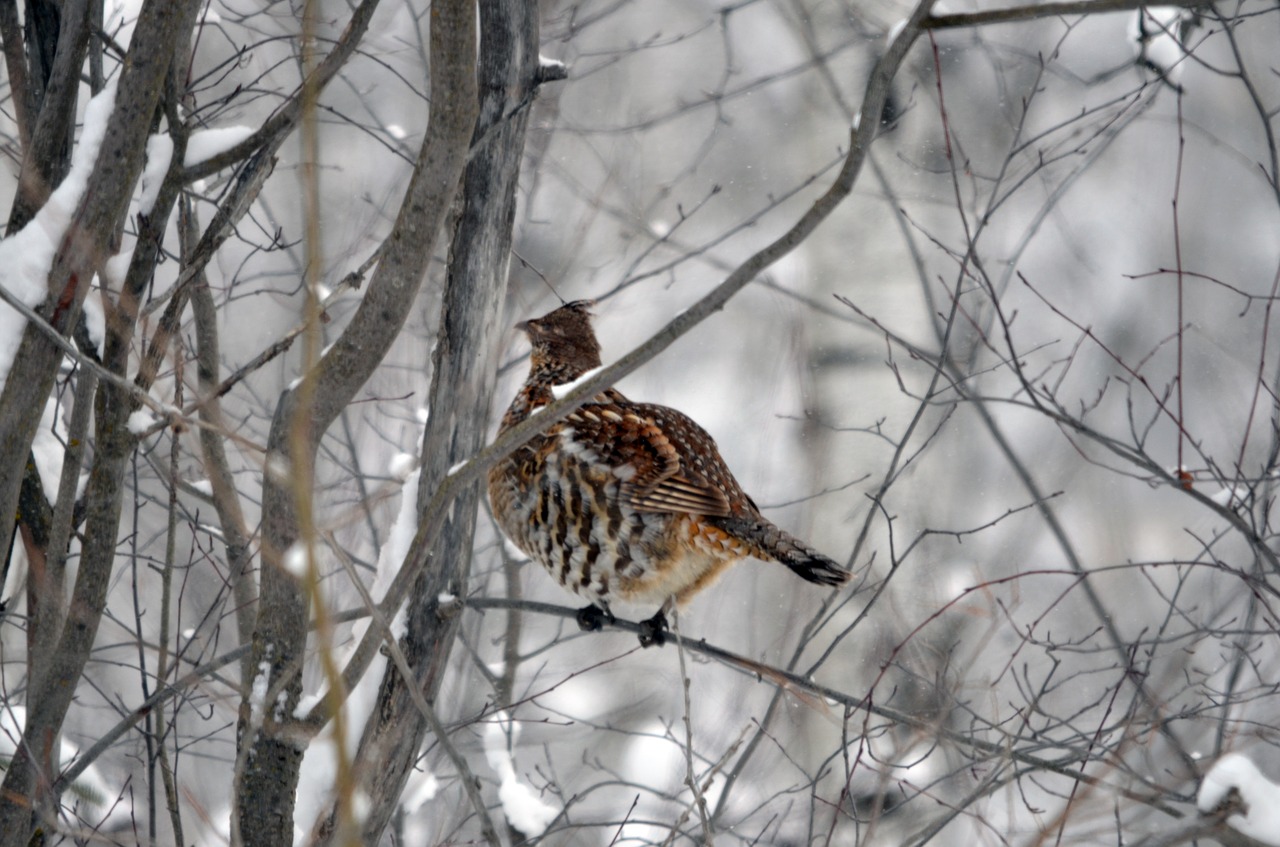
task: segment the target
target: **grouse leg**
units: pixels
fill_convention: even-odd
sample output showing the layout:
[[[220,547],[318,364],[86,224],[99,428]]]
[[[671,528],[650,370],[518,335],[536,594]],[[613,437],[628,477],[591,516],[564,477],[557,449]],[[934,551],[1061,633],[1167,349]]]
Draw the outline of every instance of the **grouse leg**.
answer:
[[[602,630],[605,624],[613,624],[616,619],[608,608],[595,605],[590,605],[577,611],[576,620],[581,630],[593,632]]]

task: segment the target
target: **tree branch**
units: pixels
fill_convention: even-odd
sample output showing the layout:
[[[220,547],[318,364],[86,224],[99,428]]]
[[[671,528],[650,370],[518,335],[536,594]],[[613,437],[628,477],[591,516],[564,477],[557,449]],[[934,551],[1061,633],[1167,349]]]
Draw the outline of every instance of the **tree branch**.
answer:
[[[1001,9],[991,9],[978,12],[932,15],[921,21],[921,28],[933,30],[970,27],[1015,22],[1021,22],[1061,16],[1080,16],[1116,12],[1132,12],[1149,5],[1139,0],[1082,0],[1078,2],[1050,2],[1028,6],[1018,6]],[[1160,5],[1187,8],[1201,7],[1205,5],[1204,0],[1174,0]]]

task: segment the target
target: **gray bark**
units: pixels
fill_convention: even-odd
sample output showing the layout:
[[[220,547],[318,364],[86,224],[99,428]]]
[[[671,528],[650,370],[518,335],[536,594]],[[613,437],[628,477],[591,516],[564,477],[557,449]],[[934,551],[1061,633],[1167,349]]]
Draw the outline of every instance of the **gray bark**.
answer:
[[[252,560],[250,537],[224,445],[226,427],[219,398],[215,394],[219,379],[221,361],[216,306],[203,271],[195,279],[190,296],[195,322],[196,354],[199,390],[203,399],[198,415],[208,426],[199,430],[200,446],[225,544],[228,572],[235,603],[235,618],[240,644],[251,643],[256,609],[256,589],[251,572]],[[193,204],[185,201],[180,216],[184,256],[189,259],[199,237]],[[246,690],[252,677],[248,656],[241,663],[241,684]]]
[[[0,28],[23,152],[19,183],[5,234],[12,234],[26,225],[69,169],[72,136],[79,84],[79,74],[88,34],[88,3],[69,3],[60,11],[42,2],[28,4],[25,30],[21,29],[12,2],[6,2],[0,15]],[[18,514],[18,523],[44,510],[38,477],[33,474],[26,479],[26,492],[18,493],[24,482],[6,474],[23,474],[10,462],[0,474],[0,515]],[[0,433],[0,454],[6,459],[27,453],[38,417],[30,423],[31,436],[8,421]],[[5,550],[5,575],[17,527],[5,521],[0,549]],[[6,420],[2,410],[10,407],[21,413],[30,408],[18,400],[9,405],[0,402],[0,421]],[[21,448],[25,437],[28,448]],[[30,50],[24,54],[24,43]]]
[[[538,20],[535,6],[510,0],[480,0],[481,39],[480,64],[481,112],[464,181],[463,207],[452,242],[429,404],[433,411],[424,436],[418,500],[421,513],[451,466],[476,454],[484,444],[495,375],[496,344],[507,279],[520,164],[538,65]],[[459,615],[442,613],[438,600],[441,593],[460,594],[468,582],[480,484],[474,483],[461,492],[432,547],[430,562],[410,593],[403,650],[415,677],[407,681],[393,664],[388,664],[372,715],[363,732],[355,763],[356,788],[373,801],[358,833],[361,844],[377,843],[398,805],[399,798],[416,761],[431,720],[415,704],[410,685],[432,702],[442,680],[459,622]],[[339,843],[338,809],[333,808],[321,826],[322,844]]]
[[[321,436],[376,368],[402,328],[430,260],[431,250],[458,187],[476,117],[475,47],[475,10],[466,0],[434,3],[431,18],[431,119],[408,190],[369,287],[348,327],[298,388],[283,393],[268,438],[268,460],[278,467],[312,463]],[[268,473],[264,482],[263,515],[263,561],[252,667],[269,667],[273,695],[260,730],[249,734],[250,703],[247,697],[241,708],[238,744],[245,771],[238,783],[234,829],[247,845],[274,845],[292,843],[295,794],[306,734],[291,719],[301,691],[300,670],[306,647],[308,597],[295,577],[279,569],[279,554],[299,537],[297,493],[290,480]],[[293,437],[297,424],[306,426],[306,440]],[[278,690],[282,704],[277,721],[274,706]]]
[[[57,737],[93,644],[104,608],[114,562],[123,490],[121,482],[135,439],[125,426],[133,401],[116,386],[103,382],[97,400],[97,451],[86,494],[89,506],[81,561],[67,614],[56,643],[48,645],[47,660],[31,680],[23,738],[7,770],[0,793],[0,846],[11,847],[27,843],[32,827],[32,809],[49,808],[54,774],[47,772],[49,740]],[[142,8],[102,147],[84,197],[50,275],[50,294],[42,310],[56,330],[66,334],[73,325],[91,278],[108,255],[115,232],[121,224],[142,165],[144,147],[174,54],[174,44],[184,51],[198,1],[174,2],[148,2]],[[40,330],[29,324],[11,370],[25,379],[7,381],[0,409],[0,508],[14,499],[39,417],[30,410],[44,405],[62,354],[58,346]],[[108,351],[108,367],[124,374],[127,340]],[[154,50],[156,44],[172,46],[169,50]]]
[[[80,71],[88,44],[90,28],[90,3],[86,0],[63,3],[60,8],[44,0],[27,3],[26,39],[29,74],[23,76],[28,88],[18,96],[38,116],[25,145],[18,190],[8,225],[11,234],[29,221],[65,175],[69,164],[80,81]]]

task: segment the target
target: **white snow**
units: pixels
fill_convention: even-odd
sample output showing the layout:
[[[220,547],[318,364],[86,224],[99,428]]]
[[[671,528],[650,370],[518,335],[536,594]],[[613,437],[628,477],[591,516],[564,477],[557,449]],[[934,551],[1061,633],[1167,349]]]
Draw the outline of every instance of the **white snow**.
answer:
[[[142,407],[132,413],[129,417],[127,422],[127,426],[130,432],[135,435],[141,435],[147,431],[157,423],[157,419],[148,408]]]
[[[313,708],[321,702],[326,695],[327,689],[317,693],[302,695],[293,713],[293,717],[300,720],[305,719],[310,713]]]
[[[397,140],[402,140],[407,137],[407,131],[400,125],[395,123],[386,125],[386,130],[391,137]]]
[[[420,424],[424,425],[428,422],[430,415],[429,407],[422,406],[415,411],[415,417]]]
[[[564,62],[543,55],[539,55],[539,68],[565,68],[566,66]]]
[[[355,821],[362,823],[367,819],[371,804],[368,794],[362,790],[357,790],[353,792],[351,800],[352,806],[352,816]]]
[[[1210,499],[1219,505],[1226,506],[1234,502],[1243,504],[1249,495],[1249,489],[1245,486],[1230,485],[1221,489],[1216,493],[1210,496]]]
[[[984,583],[980,570],[972,562],[957,562],[957,566],[949,569],[946,577],[935,582],[934,589],[938,604],[943,605],[956,601],[969,594],[971,600],[982,601],[985,595],[981,592],[974,592],[973,588]]]
[[[453,594],[449,592],[439,592],[437,599],[439,605],[449,605],[454,603],[457,601],[457,597]]]
[[[1177,37],[1184,12],[1180,7],[1141,7],[1130,20],[1129,35],[1136,48],[1138,57],[1144,59],[1175,83],[1184,63],[1185,52]]]
[[[73,152],[70,170],[43,206],[22,230],[0,241],[0,284],[24,304],[34,307],[40,304],[49,292],[47,280],[56,252],[64,238],[83,195],[98,154],[114,104],[116,87],[113,81],[87,103],[80,139]],[[0,301],[0,390],[2,390],[25,329],[27,319]]]
[[[391,477],[402,482],[417,468],[418,462],[417,456],[409,453],[402,452],[395,455],[388,464],[388,472]]]
[[[468,464],[469,460],[463,460],[463,461],[456,463],[450,467],[446,475],[450,477],[462,469]]]
[[[271,665],[269,661],[265,660],[259,663],[259,671],[252,680],[249,702],[251,709],[251,725],[255,730],[261,726],[263,714],[263,706],[269,687]]]
[[[105,333],[105,316],[102,304],[100,285],[95,285],[90,288],[83,305],[83,314],[88,335],[100,359],[104,356]],[[107,260],[109,265],[112,260]]]
[[[197,523],[197,527],[198,531],[202,532],[217,540],[223,540],[223,534],[220,527],[204,523]]]
[[[597,367],[586,372],[572,382],[562,385],[552,387],[553,396],[557,399],[561,399],[582,383],[597,374],[603,368]]]
[[[243,126],[225,127],[195,131],[189,136],[183,162],[185,167],[190,167],[210,159],[230,149],[253,134],[254,128]]]
[[[502,538],[505,553],[511,558],[516,561],[524,561],[527,557],[525,553],[520,549],[503,534]]]
[[[519,734],[519,724],[500,712],[485,726],[484,737],[485,755],[490,767],[500,779],[499,799],[509,823],[528,838],[535,838],[542,835],[559,813],[557,809],[544,802],[530,786],[520,780],[516,773],[512,754],[508,748],[508,732],[511,746],[516,744]]]
[[[310,833],[318,816],[332,801],[332,792],[336,770],[336,741],[333,734],[334,723],[330,722],[307,748],[304,757],[294,814],[295,832]],[[381,601],[401,566],[417,531],[417,494],[419,471],[414,470],[401,486],[401,502],[399,512],[390,532],[379,553],[374,584],[370,592],[375,601]],[[343,705],[347,735],[343,742],[349,754],[354,753],[364,726],[376,703],[377,692],[387,660],[380,652]],[[294,714],[299,718],[305,717],[323,696],[322,692],[304,697]],[[352,626],[351,645],[359,643],[370,625],[367,618]],[[397,639],[405,632],[404,614],[402,609],[392,621],[391,628]],[[427,787],[419,785],[423,802],[430,798]],[[344,655],[338,659],[341,666],[347,661]],[[421,777],[435,783],[429,773]],[[295,839],[295,844],[306,843],[304,839]]]
[[[286,482],[290,480],[291,476],[291,463],[286,457],[278,453],[273,453],[267,456],[264,466],[264,472],[277,482]]]
[[[892,44],[905,28],[907,24],[907,20],[903,18],[894,23],[888,31],[886,35],[886,44]]]
[[[141,9],[142,0],[107,0],[104,6],[104,20],[103,31],[110,33],[115,43],[120,45],[122,49],[126,49],[131,42],[131,38]]]
[[[407,815],[412,815],[424,804],[435,797],[439,787],[438,781],[431,772],[415,771],[408,778],[405,789],[401,796],[401,806]]]
[[[211,482],[207,479],[198,479],[190,482],[190,486],[195,490],[200,493],[211,497],[213,494],[213,487]]]
[[[853,117],[851,123],[851,128],[853,132],[859,131],[862,114],[860,109]]]
[[[134,245],[130,244],[127,248],[123,248],[116,254],[107,259],[104,265],[102,276],[106,279],[99,278],[99,286],[103,289],[118,291],[122,289],[133,254]]]
[[[1237,753],[1230,753],[1219,758],[1204,777],[1197,796],[1197,807],[1203,813],[1211,812],[1224,800],[1232,789],[1238,792],[1244,806],[1243,814],[1231,814],[1226,819],[1227,824],[1241,834],[1273,847],[1280,847],[1280,786],[1266,778],[1249,758]]]
[[[150,215],[164,179],[170,165],[174,148],[172,138],[167,134],[157,134],[149,136],[146,147],[146,163],[141,178],[141,186],[139,202],[139,213],[144,216]]]
[[[281,564],[285,571],[297,578],[301,579],[306,577],[310,560],[307,545],[300,541],[294,541],[286,550],[281,558]]]
[[[65,452],[63,446],[66,434],[60,418],[57,414],[57,402],[51,395],[45,404],[37,431],[32,444],[31,451],[48,502],[53,503],[57,500]]]

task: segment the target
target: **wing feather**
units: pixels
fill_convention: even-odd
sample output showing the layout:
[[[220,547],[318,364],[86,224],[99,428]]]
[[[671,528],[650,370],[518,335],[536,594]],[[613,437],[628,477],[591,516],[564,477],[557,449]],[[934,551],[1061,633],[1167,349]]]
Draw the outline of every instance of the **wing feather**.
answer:
[[[585,405],[566,418],[575,444],[590,450],[623,481],[623,490],[633,508],[640,511],[660,513],[688,513],[709,516],[730,516],[731,508],[725,481],[735,489],[737,485],[719,460],[714,442],[697,424],[674,410],[650,404],[631,404],[615,392],[613,397],[597,396],[597,402]],[[616,399],[622,402],[600,402]]]

